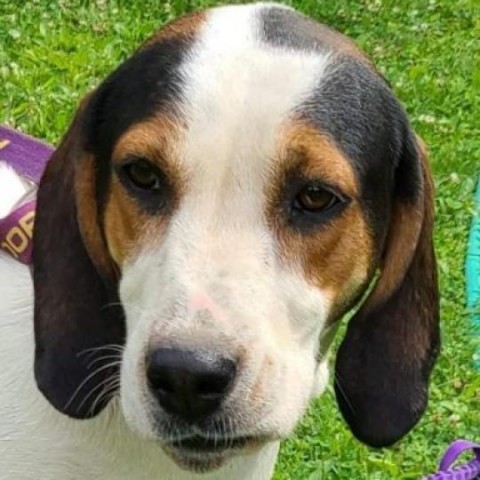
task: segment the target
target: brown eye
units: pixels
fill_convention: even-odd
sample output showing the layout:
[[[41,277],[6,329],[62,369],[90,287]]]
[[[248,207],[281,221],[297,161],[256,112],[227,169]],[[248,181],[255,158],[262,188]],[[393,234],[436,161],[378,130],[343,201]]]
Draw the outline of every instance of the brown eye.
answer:
[[[154,168],[144,161],[136,161],[123,167],[124,172],[130,182],[138,188],[151,191],[160,189],[160,184],[161,184],[159,175]]]
[[[297,196],[295,200],[294,207],[299,210],[317,213],[327,210],[335,205],[339,200],[333,193],[320,186],[311,185],[304,188]]]

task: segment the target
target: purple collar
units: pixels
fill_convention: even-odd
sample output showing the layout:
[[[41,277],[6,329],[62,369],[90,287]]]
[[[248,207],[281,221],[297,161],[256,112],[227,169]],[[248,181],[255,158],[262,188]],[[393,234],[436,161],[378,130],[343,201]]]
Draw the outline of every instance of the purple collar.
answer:
[[[47,163],[53,152],[53,147],[37,139],[2,125],[0,125],[0,160],[4,161],[14,168],[19,175],[38,184]]]
[[[30,195],[19,200],[12,212],[5,217],[0,219],[0,248],[4,250],[23,263],[31,265],[32,239],[36,203],[35,198],[35,191],[47,163],[53,152],[53,147],[34,138],[0,125],[0,161],[6,163],[22,178],[33,182],[34,186]]]

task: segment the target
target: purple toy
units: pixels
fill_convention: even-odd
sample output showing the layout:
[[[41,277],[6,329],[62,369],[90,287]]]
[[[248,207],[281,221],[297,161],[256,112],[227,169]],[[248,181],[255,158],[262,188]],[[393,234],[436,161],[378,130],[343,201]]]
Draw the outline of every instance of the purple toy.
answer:
[[[440,471],[436,473],[423,478],[422,480],[469,480],[480,479],[480,445],[464,440],[458,440],[452,444],[446,452],[440,464]],[[475,457],[472,461],[464,465],[451,468],[461,454],[470,450],[474,453]]]

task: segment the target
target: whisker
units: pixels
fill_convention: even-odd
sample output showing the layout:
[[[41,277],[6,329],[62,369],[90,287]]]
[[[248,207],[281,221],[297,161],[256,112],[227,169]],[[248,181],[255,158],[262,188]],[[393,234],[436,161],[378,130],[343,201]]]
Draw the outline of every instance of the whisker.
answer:
[[[87,401],[94,393],[96,391],[101,387],[105,388],[107,383],[108,383],[108,387],[113,381],[117,380],[117,374],[115,373],[108,377],[97,385],[92,388],[89,393],[85,396],[80,404],[77,408],[77,411],[80,411],[83,406]]]
[[[135,311],[143,313],[144,311],[140,306],[123,302],[112,302],[106,304],[101,307],[101,310],[105,310],[109,308],[119,307],[117,306],[128,308]]]
[[[75,356],[80,357],[88,353],[93,353],[104,350],[111,350],[116,351],[123,352],[124,348],[124,346],[117,344],[108,344],[97,347],[89,348],[81,351]]]
[[[121,306],[125,305],[123,303],[118,301],[119,302],[111,302],[106,304],[102,306],[102,310],[103,309],[116,306]]]
[[[117,378],[110,384],[103,389],[97,397],[93,403],[90,409],[91,412],[94,412],[97,406],[101,401],[105,400],[110,401],[118,390],[120,384],[120,380],[121,379]]]
[[[230,438],[230,444],[229,446],[230,448],[233,444],[233,433],[234,429],[233,420],[229,415],[228,420],[228,432],[226,432],[227,438]]]
[[[109,355],[101,356],[95,359],[87,365],[87,369],[89,369],[95,364],[101,361],[107,360],[114,359],[121,361],[122,360],[122,356],[118,354],[116,355],[111,354],[113,355]]]
[[[101,372],[107,369],[120,364],[120,362],[116,361],[117,362],[112,362],[101,366],[96,370],[86,377],[80,384],[72,395],[67,403],[64,408],[64,409],[68,409],[72,403],[73,401],[81,390],[90,380]]]
[[[337,385],[340,392],[342,396],[345,400],[352,412],[355,413],[355,410],[349,399],[341,384],[341,379],[339,375],[340,374],[335,373],[334,376],[334,383]]]

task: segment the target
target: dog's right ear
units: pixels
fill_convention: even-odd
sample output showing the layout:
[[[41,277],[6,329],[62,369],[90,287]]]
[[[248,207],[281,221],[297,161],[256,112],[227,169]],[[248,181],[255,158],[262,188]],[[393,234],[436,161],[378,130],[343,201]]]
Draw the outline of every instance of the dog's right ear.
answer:
[[[426,407],[428,398],[428,382],[440,345],[439,314],[439,298],[436,262],[433,241],[434,191],[431,171],[423,143],[410,132],[405,135],[403,152],[397,168],[392,211],[387,239],[381,258],[381,272],[377,283],[363,305],[351,319],[344,339],[339,349],[336,365],[336,389],[338,404],[354,435],[368,445],[375,447],[389,446],[401,438],[418,422]]]
[[[98,190],[98,173],[100,169],[89,142],[89,132],[95,124],[94,94],[82,103],[71,126],[49,162],[39,186],[33,245],[33,273],[35,300],[34,321],[36,347],[35,356],[35,376],[39,389],[56,409],[72,417],[87,418],[96,415],[105,407],[114,380],[118,376],[120,360],[111,361],[124,341],[125,333],[123,311],[118,301],[116,268],[108,253],[101,227],[101,208],[97,199],[103,196]]]

